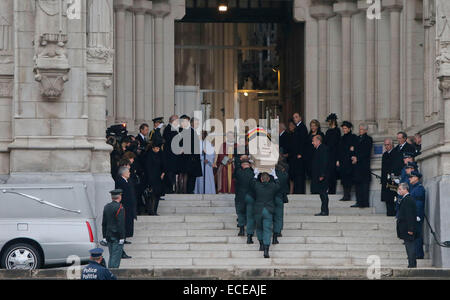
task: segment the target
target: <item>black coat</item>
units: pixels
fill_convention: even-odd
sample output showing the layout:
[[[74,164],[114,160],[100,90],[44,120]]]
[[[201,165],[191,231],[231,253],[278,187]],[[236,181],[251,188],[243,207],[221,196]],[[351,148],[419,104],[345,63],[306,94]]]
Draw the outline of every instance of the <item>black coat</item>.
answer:
[[[312,161],[311,178],[311,194],[318,194],[322,193],[328,189],[329,164],[328,159],[328,150],[325,145],[321,144],[317,149],[314,149],[313,156],[311,160]],[[325,177],[321,182],[320,177]]]
[[[134,188],[129,180],[127,183],[124,178],[118,177],[115,183],[115,189],[122,189],[123,192],[122,197],[122,204],[125,210],[125,225],[126,237],[133,237],[134,231],[134,220],[137,216],[136,207],[136,198]]]
[[[400,145],[398,145],[393,149],[396,153],[396,157],[394,169],[394,174],[398,176],[401,175],[401,172],[404,166],[403,158],[403,154],[406,153],[410,153],[415,154],[416,152],[416,148],[408,143],[404,143],[406,144],[400,149]]]
[[[169,172],[178,173],[179,171],[179,163],[181,159],[181,157],[180,153],[174,153],[173,149],[172,148],[172,144],[173,140],[179,133],[177,129],[174,129],[170,124],[165,127],[165,128],[163,132],[163,138],[165,142],[164,149],[163,154],[164,152],[165,167],[168,173]]]
[[[311,169],[312,171],[312,160],[314,155],[315,149],[312,143],[313,137],[315,136],[311,131],[308,135],[307,141],[306,143],[304,153],[305,151],[304,157],[305,155],[305,164],[306,174],[307,174],[310,179],[312,175]],[[324,136],[323,132],[319,131],[318,130],[318,135],[322,136],[322,141],[323,141],[325,136]]]
[[[149,139],[151,144],[155,143],[159,143],[163,144],[164,142],[161,132],[161,130],[160,128],[156,128],[151,131]],[[150,150],[149,148],[148,150]]]
[[[181,141],[181,145],[184,152],[181,156],[181,160],[180,164],[181,168],[181,173],[185,173],[193,177],[201,177],[203,173],[201,165],[200,148],[200,143],[199,136],[193,128],[186,129],[181,129],[180,132],[182,140]]]
[[[392,173],[393,173],[396,156],[397,155],[395,151],[391,149],[391,152],[384,152],[382,158],[381,181],[381,201],[384,201],[383,202],[392,200],[395,197],[396,193],[387,188],[388,179],[388,175]]]
[[[163,185],[161,177],[162,173],[165,173],[163,154],[161,151],[156,154],[153,150],[149,150],[146,155],[145,160],[145,166],[147,182],[149,187],[151,187],[152,191],[155,195],[159,196],[163,194]]]
[[[356,150],[358,142],[358,137],[351,132],[343,135],[340,141],[338,148],[338,159],[340,164],[339,171],[343,185],[351,185],[353,182],[355,167],[352,163],[351,157],[356,156]]]
[[[144,149],[146,149],[148,144],[146,140],[144,138],[143,139],[139,133],[136,137],[136,141],[137,140],[139,144],[139,148]]]
[[[323,144],[327,146],[328,150],[330,165],[336,166],[336,163],[338,159],[338,154],[337,156],[339,144],[341,137],[341,133],[340,128],[336,127],[334,128],[328,129],[325,135],[324,143]]]
[[[291,134],[287,131],[285,130],[279,137],[279,148],[280,154],[287,154],[289,153],[290,141],[291,140],[290,137]]]
[[[355,167],[355,182],[360,183],[371,183],[371,161],[373,145],[373,139],[366,134],[359,136],[358,137],[358,141],[357,145],[356,150],[357,163]]]
[[[415,200],[408,193],[401,201],[399,205],[397,217],[397,234],[398,238],[405,240],[415,240],[417,218],[416,205]],[[412,236],[407,233],[411,232],[415,233]]]
[[[119,169],[118,165],[124,153],[123,151],[118,149],[114,149],[110,154],[111,170],[111,176],[115,181],[118,176],[118,169]]]
[[[292,173],[290,174],[293,176],[304,176],[305,172],[305,147],[307,143],[308,139],[308,132],[306,127],[302,121],[296,128],[293,133],[290,151],[289,155],[290,157],[289,163],[290,163],[289,167]],[[302,155],[302,158],[298,159],[296,155]]]

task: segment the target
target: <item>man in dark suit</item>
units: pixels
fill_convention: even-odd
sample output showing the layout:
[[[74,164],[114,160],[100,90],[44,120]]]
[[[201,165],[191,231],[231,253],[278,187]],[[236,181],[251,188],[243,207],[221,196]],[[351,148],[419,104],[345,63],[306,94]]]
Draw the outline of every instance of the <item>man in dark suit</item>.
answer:
[[[200,140],[198,135],[195,129],[199,127],[199,123],[198,119],[192,118],[192,120],[187,116],[185,115],[181,117],[182,121],[182,129],[180,133],[182,138],[183,149],[183,153],[182,155],[184,163],[183,162],[184,169],[182,173],[186,174],[186,181],[185,185],[187,194],[192,194],[194,193],[196,178],[202,176],[203,172],[201,165],[200,146]]]
[[[405,183],[401,183],[398,188],[399,202],[399,210],[397,216],[397,237],[405,241],[404,242],[408,258],[408,268],[416,268],[417,264],[416,259],[416,250],[415,239],[417,228],[417,217],[416,204],[414,200],[409,193],[409,186]]]
[[[318,216],[328,216],[329,214],[328,204],[329,200],[328,195],[328,179],[330,166],[328,160],[329,156],[328,155],[326,146],[321,143],[323,143],[323,139],[321,135],[317,135],[313,137],[312,143],[315,149],[313,154],[311,175],[311,194],[319,194],[322,203],[321,208],[321,212],[315,215]]]
[[[136,139],[138,142],[139,144],[138,152],[139,156],[141,153],[139,150],[144,149],[146,149],[148,141],[147,140],[149,132],[149,125],[145,123],[144,123],[140,125],[139,129],[139,133],[136,137]]]
[[[397,156],[394,169],[394,174],[399,177],[404,166],[403,157],[404,153],[415,153],[416,151],[415,147],[407,142],[407,134],[404,132],[398,132],[397,137],[398,144],[394,149],[397,153],[396,157]]]
[[[351,207],[358,207],[362,208],[369,207],[369,193],[371,178],[371,160],[373,144],[373,139],[367,135],[368,130],[368,126],[365,124],[361,124],[359,127],[359,131],[360,135],[358,136],[356,161],[355,170],[355,177],[356,199],[357,203]]]
[[[174,153],[172,146],[172,142],[175,137],[179,134],[179,119],[177,115],[172,115],[169,120],[169,124],[165,128],[163,132],[163,138],[165,142],[163,151],[164,163],[166,171],[166,175],[164,178],[165,193],[172,193],[175,191],[176,177],[179,171],[178,164],[180,157],[179,153]]]
[[[292,139],[292,151],[291,151],[293,162],[294,187],[294,194],[305,194],[305,163],[304,158],[306,142],[308,138],[308,133],[307,129],[305,125],[302,121],[302,119],[299,113],[293,113],[293,119],[296,126]]]
[[[145,154],[148,144],[149,124],[144,123],[139,126],[139,133],[136,137],[136,141],[138,142],[138,147],[136,153],[137,154],[135,164],[134,162],[135,173],[137,176],[138,182],[135,187],[136,191],[137,209],[139,213],[143,213],[145,210],[145,204],[142,198],[142,195],[146,187],[146,183],[147,179],[145,177]]]
[[[115,184],[115,188],[123,190],[122,199],[122,203],[125,210],[125,238],[133,237],[134,231],[134,221],[137,217],[136,208],[136,200],[133,187],[129,181],[130,174],[130,170],[126,167],[120,167],[118,172],[118,176]],[[122,258],[132,258],[126,254],[124,250]],[[126,241],[126,245],[131,243]]]
[[[387,185],[389,181],[387,176],[393,173],[394,166],[396,157],[395,158],[396,153],[393,149],[393,143],[392,139],[388,138],[384,140],[385,153],[384,151],[382,158],[381,181],[381,201],[386,203],[387,212],[387,216],[395,216],[395,209],[394,200],[396,193],[388,188]]]

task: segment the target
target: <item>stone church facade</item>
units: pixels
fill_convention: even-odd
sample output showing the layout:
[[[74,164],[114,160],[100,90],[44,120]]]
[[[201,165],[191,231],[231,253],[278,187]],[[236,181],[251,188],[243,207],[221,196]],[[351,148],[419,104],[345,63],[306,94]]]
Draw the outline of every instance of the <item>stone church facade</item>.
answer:
[[[175,21],[182,19],[186,9],[186,0],[80,0],[80,17],[71,18],[69,9],[76,1],[64,0],[0,0],[0,179],[5,183],[42,183],[85,182],[99,217],[113,185],[110,175],[109,154],[112,148],[104,142],[106,125],[125,121],[133,132],[139,123],[161,115],[166,119],[174,113],[175,85]],[[336,112],[342,119],[369,123],[371,134],[379,145],[385,137],[394,137],[397,131],[404,130],[411,134],[419,132],[423,135],[423,154],[418,158],[427,188],[427,214],[442,240],[450,240],[450,1],[444,0],[382,0],[379,19],[367,18],[367,0],[293,0],[293,20],[305,23],[304,118],[324,120],[329,113]],[[434,265],[450,267],[450,252],[437,246],[429,235],[427,241]],[[374,170],[380,170],[380,155],[374,158]],[[375,191],[372,196],[372,203],[379,206],[377,196]],[[375,181],[373,190],[380,189]]]

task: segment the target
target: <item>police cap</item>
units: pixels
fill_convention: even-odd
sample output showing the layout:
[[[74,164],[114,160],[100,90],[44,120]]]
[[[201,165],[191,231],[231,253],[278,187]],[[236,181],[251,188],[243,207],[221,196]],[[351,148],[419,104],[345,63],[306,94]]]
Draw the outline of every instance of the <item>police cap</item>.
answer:
[[[89,250],[91,257],[95,258],[97,257],[101,257],[103,253],[104,252],[102,248],[97,248]]]
[[[404,153],[403,154],[403,158],[413,158],[416,156],[412,153],[410,152],[406,152]]]
[[[414,171],[409,175],[410,179],[412,177],[418,177],[420,179],[422,178],[422,174],[421,173],[417,171]]]
[[[154,124],[155,123],[164,123],[163,118],[164,117],[160,117],[156,118],[152,120]]]
[[[122,189],[116,189],[111,191],[110,190],[110,194],[113,196],[120,195],[123,193]]]

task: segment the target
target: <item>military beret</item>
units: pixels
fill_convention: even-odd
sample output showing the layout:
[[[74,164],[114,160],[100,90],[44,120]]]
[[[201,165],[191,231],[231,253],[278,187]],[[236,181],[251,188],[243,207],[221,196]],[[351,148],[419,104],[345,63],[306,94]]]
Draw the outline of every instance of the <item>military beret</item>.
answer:
[[[421,173],[417,171],[413,171],[409,176],[410,177],[418,177],[420,179],[422,178],[422,174]]]
[[[96,257],[101,257],[103,253],[104,252],[102,248],[97,248],[89,250],[91,257],[95,258]]]
[[[351,122],[347,121],[343,121],[342,125],[340,126],[343,127],[353,128],[353,124]]]
[[[156,118],[152,120],[154,124],[155,123],[159,123],[157,122],[161,123],[164,123],[163,118],[164,117],[159,117],[157,118]]]
[[[336,114],[334,113],[332,113],[327,117],[326,122],[327,122],[331,120],[337,120],[338,118]]]
[[[123,190],[121,189],[117,189],[110,191],[110,193],[112,196],[119,195],[123,193]]]

